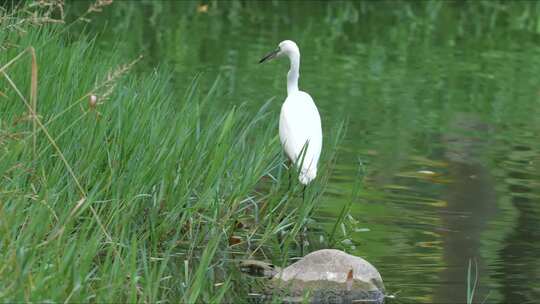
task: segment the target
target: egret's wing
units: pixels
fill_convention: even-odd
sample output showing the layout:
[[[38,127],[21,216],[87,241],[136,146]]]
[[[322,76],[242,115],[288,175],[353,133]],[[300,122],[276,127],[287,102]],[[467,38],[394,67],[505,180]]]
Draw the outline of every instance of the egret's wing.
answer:
[[[303,156],[303,151],[304,145],[308,144],[303,161],[302,168],[306,170],[311,167],[316,171],[316,168],[322,146],[322,136],[320,116],[318,111],[311,97],[307,93],[299,92],[288,97],[282,107],[280,118],[280,139],[286,153],[293,162],[301,162],[298,158]]]

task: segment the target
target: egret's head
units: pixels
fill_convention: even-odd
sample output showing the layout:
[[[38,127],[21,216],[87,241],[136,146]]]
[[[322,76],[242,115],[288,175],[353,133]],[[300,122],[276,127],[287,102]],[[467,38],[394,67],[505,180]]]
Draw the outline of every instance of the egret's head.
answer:
[[[271,59],[281,57],[285,55],[290,56],[294,54],[299,54],[299,49],[297,45],[294,41],[289,40],[285,40],[280,43],[279,44],[277,48],[263,57],[258,63],[262,63]]]

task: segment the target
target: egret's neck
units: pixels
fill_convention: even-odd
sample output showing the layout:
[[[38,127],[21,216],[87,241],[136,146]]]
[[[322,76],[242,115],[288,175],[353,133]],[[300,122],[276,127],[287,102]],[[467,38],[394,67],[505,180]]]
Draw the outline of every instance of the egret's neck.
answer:
[[[290,63],[290,67],[289,71],[287,75],[287,94],[289,95],[299,90],[298,85],[299,74],[300,58],[300,54],[298,53],[294,53],[290,55],[289,54]]]

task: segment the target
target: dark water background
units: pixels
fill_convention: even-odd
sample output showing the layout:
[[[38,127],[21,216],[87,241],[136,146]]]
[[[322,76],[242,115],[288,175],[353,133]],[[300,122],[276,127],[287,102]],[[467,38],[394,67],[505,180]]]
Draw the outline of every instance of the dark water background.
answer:
[[[319,227],[330,231],[344,206],[348,212],[336,235],[336,246],[367,259],[380,270],[388,291],[397,295],[393,303],[466,303],[468,261],[478,265],[479,281],[474,302],[497,303],[537,303],[540,298],[540,180],[540,2],[517,1],[513,2],[471,1],[467,3],[445,1],[349,2],[249,2],[123,1],[115,4],[93,19],[88,28],[100,38],[96,41],[102,49],[117,47],[128,59],[144,53],[143,71],[162,65],[173,70],[172,80],[181,97],[194,75],[199,74],[208,85],[221,75],[221,107],[247,102],[256,109],[273,96],[277,97],[274,105],[277,121],[281,102],[286,96],[285,78],[288,65],[286,61],[261,66],[255,62],[284,39],[296,40],[302,52],[300,87],[312,95],[321,113],[326,136],[333,134],[332,126],[344,119],[347,123],[346,137],[341,143],[338,162],[332,173],[331,181],[317,215]]]

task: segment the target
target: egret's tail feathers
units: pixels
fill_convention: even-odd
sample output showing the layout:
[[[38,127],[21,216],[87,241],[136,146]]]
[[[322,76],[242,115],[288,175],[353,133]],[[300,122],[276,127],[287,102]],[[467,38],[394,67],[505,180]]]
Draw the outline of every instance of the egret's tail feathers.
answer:
[[[300,173],[299,176],[299,181],[304,185],[308,185],[312,180],[316,178],[317,173],[317,169],[315,168],[303,168]]]

